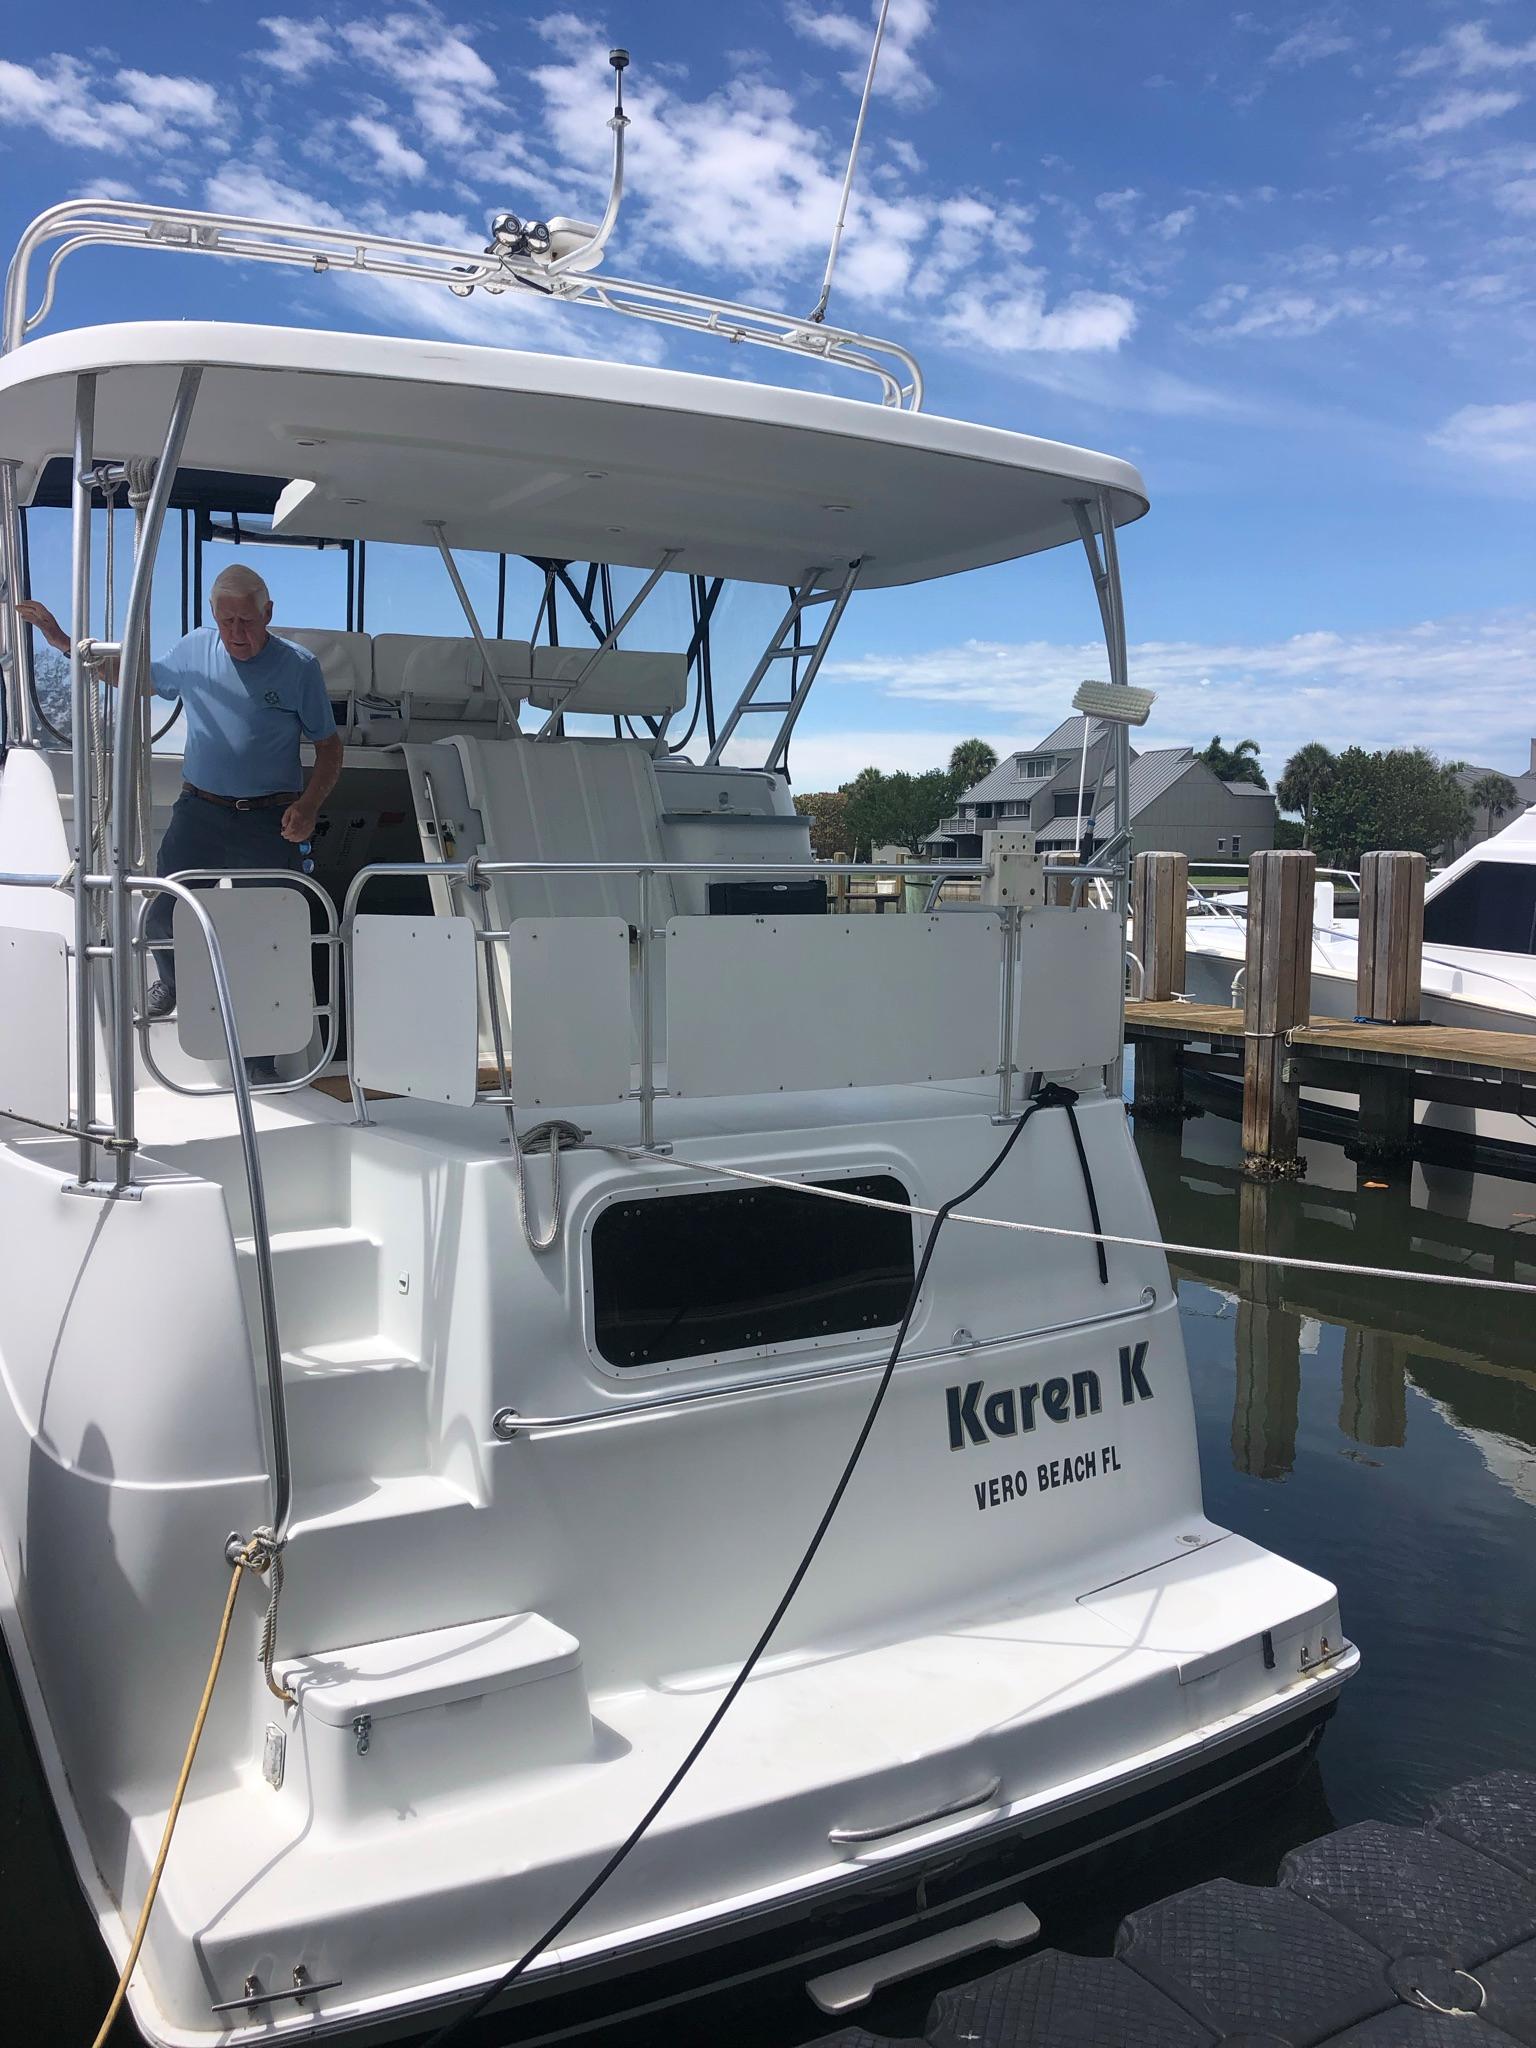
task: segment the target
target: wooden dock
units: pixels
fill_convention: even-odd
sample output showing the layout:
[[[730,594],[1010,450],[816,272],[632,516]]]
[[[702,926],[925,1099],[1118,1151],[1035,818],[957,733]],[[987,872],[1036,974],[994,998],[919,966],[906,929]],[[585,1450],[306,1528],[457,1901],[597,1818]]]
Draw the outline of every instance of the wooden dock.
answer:
[[[1358,1098],[1357,1154],[1384,1162],[1409,1156],[1414,1148],[1414,1103],[1427,1100],[1536,1118],[1536,1036],[1425,1023],[1419,1015],[1424,862],[1415,854],[1367,855],[1362,874],[1356,1019],[1317,1017],[1310,1013],[1313,855],[1289,851],[1258,853],[1250,865],[1244,998],[1241,1007],[1183,1001],[1187,864],[1182,854],[1139,855],[1133,897],[1143,994],[1126,1005],[1126,1037],[1138,1047],[1134,1107],[1148,1121],[1184,1115],[1184,1078],[1192,1070],[1242,1077],[1244,1169],[1254,1179],[1294,1177],[1305,1169],[1296,1149],[1302,1087]]]

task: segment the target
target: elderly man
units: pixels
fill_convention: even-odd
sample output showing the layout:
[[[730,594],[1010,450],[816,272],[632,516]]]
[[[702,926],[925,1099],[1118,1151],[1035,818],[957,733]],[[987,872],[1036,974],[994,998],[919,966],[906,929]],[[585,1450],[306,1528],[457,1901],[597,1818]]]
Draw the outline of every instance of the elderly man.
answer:
[[[151,665],[153,691],[165,699],[182,698],[187,727],[183,786],[159,849],[156,872],[165,877],[190,869],[294,868],[299,846],[313,837],[320,806],[338,780],[343,750],[316,657],[304,648],[269,634],[273,604],[262,577],[242,564],[224,568],[211,587],[212,626],[193,631]],[[148,988],[148,1011],[155,1019],[170,1016],[176,1003],[174,953],[164,945],[171,933],[173,899],[158,895],[146,919],[147,935],[163,949],[156,951],[158,978]],[[70,641],[46,606],[30,601],[17,605],[18,617],[37,628],[52,647],[67,654]],[[279,1078],[271,1060],[246,1062],[253,1081],[266,1084]],[[313,743],[316,757],[306,780],[301,774],[300,737]]]

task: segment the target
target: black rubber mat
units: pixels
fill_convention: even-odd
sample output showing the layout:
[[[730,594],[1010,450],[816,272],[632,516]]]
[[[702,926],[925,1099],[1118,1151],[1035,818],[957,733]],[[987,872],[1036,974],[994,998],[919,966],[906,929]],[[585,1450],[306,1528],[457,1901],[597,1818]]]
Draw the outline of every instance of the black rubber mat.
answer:
[[[854,2026],[807,2044],[807,2048],[926,2048],[922,2041],[900,2041],[872,2033],[860,2027]]]
[[[925,2035],[933,2048],[1083,2048],[1088,2044],[1115,2044],[1115,2048],[1206,2048],[1217,2038],[1144,1979],[1111,1958],[1082,1958],[1051,1951],[972,1983],[940,1994],[929,2012]]]
[[[1116,1953],[1218,2035],[1271,2033],[1294,2048],[1309,2048],[1395,2002],[1382,1954],[1294,1892],[1251,1887],[1220,1879],[1128,1916],[1117,1937]]]
[[[1437,1801],[1431,1812],[1429,1827],[1492,1856],[1531,1882],[1536,1882],[1536,1775],[1508,1769],[1457,1787]]]
[[[1531,1942],[1481,1966],[1475,1974],[1487,1993],[1482,2015],[1520,2043],[1536,2048],[1536,1942]]]
[[[1437,1832],[1365,1822],[1291,1852],[1282,1863],[1279,1883],[1315,1904],[1392,1957],[1432,1952],[1465,1969],[1536,1936],[1536,1890],[1478,1851]]]
[[[1515,2048],[1510,2036],[1480,2019],[1437,2015],[1403,2005],[1332,2037],[1326,2048]]]

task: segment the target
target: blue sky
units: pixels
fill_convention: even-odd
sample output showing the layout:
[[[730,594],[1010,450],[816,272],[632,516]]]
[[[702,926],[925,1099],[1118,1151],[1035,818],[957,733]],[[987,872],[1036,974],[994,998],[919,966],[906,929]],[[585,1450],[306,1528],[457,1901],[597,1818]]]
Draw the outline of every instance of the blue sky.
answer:
[[[1084,8],[896,0],[831,317],[905,340],[923,359],[930,409],[1106,449],[1142,467],[1154,508],[1123,542],[1134,678],[1160,691],[1146,745],[1254,735],[1273,776],[1298,742],[1404,744],[1520,769],[1536,726],[1536,3],[1227,6],[1208,0],[1103,0]],[[608,268],[801,309],[815,301],[874,11],[811,0],[660,1],[609,11],[325,7],[301,16],[167,0],[153,9],[85,4],[12,16],[0,65],[0,159],[9,239],[45,203],[86,192],[380,226],[478,247],[492,210],[594,216],[606,186],[607,47],[630,45],[631,182]],[[1104,670],[1082,559],[1061,554],[920,590],[857,598],[796,738],[796,783],[822,787],[866,763],[923,768],[970,731],[1017,747],[1054,724],[1078,678]],[[616,334],[523,299],[475,299],[183,259],[89,255],[66,269],[58,319],[199,315],[613,351],[740,376],[740,356],[619,323]],[[455,630],[451,599],[432,563],[375,578],[373,627]],[[281,559],[288,623],[331,623],[336,566]],[[37,584],[63,569],[54,539],[40,537]],[[732,646],[763,609],[744,599],[725,638]]]

